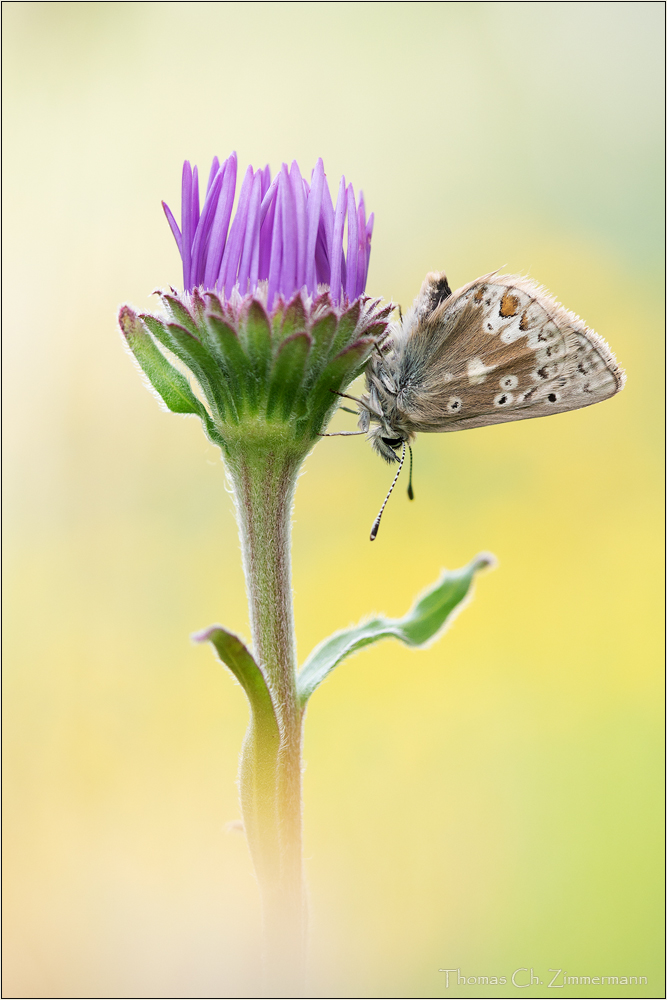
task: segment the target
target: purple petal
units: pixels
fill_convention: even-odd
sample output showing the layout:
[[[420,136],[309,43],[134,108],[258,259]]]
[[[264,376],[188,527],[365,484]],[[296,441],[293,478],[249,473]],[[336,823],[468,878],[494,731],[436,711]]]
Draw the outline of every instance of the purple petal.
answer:
[[[297,216],[294,196],[286,164],[282,163],[280,187],[283,196],[282,227],[282,261],[280,283],[280,292],[286,297],[291,295],[296,286],[297,252]]]
[[[301,289],[305,283],[306,277],[306,239],[307,235],[306,222],[306,198],[303,185],[303,181],[296,161],[293,160],[289,174],[296,214],[296,273],[295,288]]]
[[[374,213],[371,214],[366,225],[366,270],[364,282],[364,289],[365,289],[367,281],[371,248],[371,240],[374,223]]]
[[[222,163],[213,158],[200,215],[198,168],[185,161],[182,172],[180,229],[167,203],[162,207],[182,257],[184,289],[191,291],[201,285],[209,291],[217,287],[227,299],[238,283],[242,295],[254,292],[259,281],[268,280],[269,307],[275,307],[276,296],[288,299],[305,288],[310,295],[316,295],[318,285],[327,284],[332,303],[353,302],[364,292],[367,277],[374,217],[367,218],[362,192],[357,205],[353,186],[341,178],[335,210],[321,158],[317,161],[309,183],[302,177],[297,161],[283,165],[273,181],[268,165],[254,172],[250,166],[244,176],[236,212],[232,220],[238,161],[235,153]],[[342,247],[347,229],[346,253]]]
[[[192,239],[194,228],[192,224],[192,171],[189,161],[184,161],[182,176],[181,220],[182,242],[183,283],[185,291],[191,288],[190,281],[191,251]]]
[[[192,174],[192,228],[193,238],[198,223],[200,214],[199,207],[199,192],[198,169],[195,164]]]
[[[358,249],[356,296],[363,294],[365,287],[367,265],[366,261],[367,257],[365,206],[363,192],[360,192],[359,203],[357,212],[358,216]]]
[[[254,176],[252,166],[248,166],[242,185],[236,212],[224,252],[218,285],[224,291],[225,297],[229,297],[237,279],[237,272],[239,260],[241,253],[251,190]]]
[[[193,287],[203,283],[204,279],[206,258],[205,253],[209,239],[211,226],[215,213],[222,184],[222,174],[219,172],[208,191],[196,231],[193,243],[191,266],[191,282]]]
[[[263,224],[268,211],[271,205],[275,201],[278,183],[280,176],[280,171],[274,179],[268,188],[265,194],[263,194],[262,199],[260,218],[260,224]]]
[[[226,243],[229,223],[231,217],[236,185],[237,159],[235,151],[224,163],[221,171],[223,175],[222,188],[212,226],[206,258],[206,264],[204,280],[205,287],[211,289],[216,285],[220,274],[221,264]]]
[[[353,187],[351,183],[347,189],[347,260],[347,269],[345,289],[348,299],[353,300],[357,297],[357,273],[358,251],[358,219]]]
[[[331,275],[331,268],[329,259],[328,248],[323,222],[320,219],[320,225],[318,230],[315,254],[316,274],[317,285],[325,284],[330,287]]]
[[[208,180],[207,187],[207,194],[210,189],[213,182],[219,171],[220,167],[219,161],[217,156],[214,156],[211,167]]]
[[[334,219],[332,238],[330,246],[329,256],[331,263],[331,281],[330,285],[332,300],[337,304],[341,299],[341,273],[343,233],[346,205],[346,188],[344,175],[340,181]]]
[[[162,200],[162,205],[168,222],[177,244],[178,250],[182,255],[182,243],[181,232],[171,211],[166,203]]]
[[[312,183],[307,202],[307,232],[306,255],[306,272],[305,281],[308,292],[313,295],[316,290],[316,266],[315,255],[322,200],[324,181],[323,161],[320,157],[313,172]]]
[[[248,291],[248,285],[255,244],[259,245],[259,218],[261,199],[262,171],[258,170],[254,176],[250,197],[244,236],[243,241],[243,247],[238,277],[239,292],[244,296]]]
[[[270,186],[271,182],[271,177],[270,168],[268,163],[261,172],[262,177],[261,188],[261,195],[262,199],[267,192]]]
[[[326,240],[327,254],[329,254],[329,249],[331,245],[333,233],[334,213],[333,203],[326,178],[326,173],[324,173],[323,192],[320,217],[322,227],[323,225]]]
[[[260,239],[259,213],[257,213],[256,228],[253,240],[253,248],[250,268],[249,285],[249,290],[252,291],[256,289],[259,278]]]
[[[272,236],[269,263],[267,304],[269,309],[272,308],[275,296],[279,290],[281,269],[282,249],[282,225],[283,203],[283,186],[278,184],[275,204],[275,215],[272,230]]]
[[[274,189],[264,217],[260,214],[259,264],[258,275],[258,280],[267,280],[269,276],[269,270],[276,205],[275,189]],[[264,198],[261,206],[264,207]]]

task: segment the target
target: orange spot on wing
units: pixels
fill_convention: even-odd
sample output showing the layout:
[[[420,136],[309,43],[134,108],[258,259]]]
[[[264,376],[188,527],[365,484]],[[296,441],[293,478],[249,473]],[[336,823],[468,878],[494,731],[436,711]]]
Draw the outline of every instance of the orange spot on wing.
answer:
[[[482,301],[487,286],[481,286],[476,292],[474,296],[474,301],[478,303]]]
[[[510,294],[510,292],[505,292],[502,298],[500,308],[500,315],[507,318],[516,315],[519,304],[519,300],[517,296]]]

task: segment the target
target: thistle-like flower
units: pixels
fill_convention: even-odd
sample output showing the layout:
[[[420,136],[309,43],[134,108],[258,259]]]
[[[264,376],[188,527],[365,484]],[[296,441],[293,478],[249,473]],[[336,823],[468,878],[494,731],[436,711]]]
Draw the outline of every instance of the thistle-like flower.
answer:
[[[210,439],[221,447],[235,500],[248,594],[253,655],[235,635],[216,625],[195,637],[212,643],[221,659],[242,683],[251,705],[251,720],[240,763],[240,788],[244,825],[264,899],[271,963],[300,965],[305,917],[301,863],[301,728],[305,704],[297,688],[296,657],[290,576],[290,514],[299,468],[339,402],[339,395],[364,368],[374,346],[385,337],[391,306],[364,296],[374,216],[366,220],[364,201],[342,177],[334,207],[320,159],[306,183],[296,163],[284,165],[272,181],[269,169],[247,170],[232,221],[236,181],[236,154],[221,164],[214,158],[200,212],[197,168],[183,167],[181,228],[167,205],[163,207],[183,261],[183,291],[160,291],[164,314],[138,314],[124,305],[118,318],[126,341],[154,390],[171,411],[199,416]]]
[[[166,203],[164,209],[183,262],[183,292],[160,291],[165,315],[137,314],[124,305],[118,318],[128,344],[151,384],[171,411],[199,415],[209,436],[228,456],[248,420],[266,425],[289,424],[293,443],[305,454],[336,407],[337,396],[362,370],[375,343],[385,335],[390,307],[365,296],[374,215],[367,220],[363,194],[356,201],[353,187],[341,178],[334,208],[321,158],[307,183],[295,162],[283,166],[272,181],[269,168],[246,171],[232,221],[238,159],[234,153],[221,164],[214,158],[201,211],[197,167],[183,166],[181,228]],[[196,378],[200,392],[194,393],[186,377],[166,358],[161,347],[179,359]]]
[[[220,446],[234,494],[248,595],[252,650],[221,624],[208,627],[193,638],[210,642],[245,690],[250,706],[250,723],[241,756],[239,783],[244,827],[262,893],[267,965],[276,988],[266,995],[301,996],[306,914],[301,849],[301,750],[303,718],[310,695],[338,663],[360,648],[390,635],[413,647],[425,644],[441,629],[467,594],[475,572],[489,561],[485,558],[444,577],[401,619],[376,618],[334,635],[317,646],[298,673],[290,575],[290,512],[299,469],[350,382],[364,370],[372,350],[385,341],[392,306],[364,296],[374,216],[366,220],[364,201],[342,177],[334,208],[320,159],[307,184],[295,163],[283,166],[272,182],[268,169],[247,169],[232,222],[236,180],[236,155],[222,163],[214,159],[200,213],[197,170],[184,163],[181,228],[166,204],[164,208],[183,262],[183,291],[160,291],[164,314],[138,314],[125,305],[118,316],[126,341],[154,390],[172,412],[199,416],[210,439]]]

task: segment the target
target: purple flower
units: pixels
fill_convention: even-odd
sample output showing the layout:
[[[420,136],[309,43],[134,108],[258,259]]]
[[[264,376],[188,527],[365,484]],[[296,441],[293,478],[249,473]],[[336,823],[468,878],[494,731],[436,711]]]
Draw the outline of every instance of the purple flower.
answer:
[[[328,287],[333,304],[351,303],[365,292],[374,215],[366,219],[363,192],[356,203],[353,186],[341,178],[335,208],[329,190],[321,158],[317,162],[308,184],[294,160],[289,171],[285,163],[272,181],[269,167],[255,171],[249,165],[243,180],[234,219],[232,213],[237,177],[237,158],[234,152],[221,164],[216,156],[212,163],[203,205],[200,213],[198,172],[187,160],[183,165],[181,230],[167,204],[162,204],[182,258],[184,291],[196,288],[218,292],[228,300],[235,288],[242,297],[256,290],[260,282],[266,283],[266,302],[271,310],[278,295],[287,299],[302,288],[313,297],[321,286]]]

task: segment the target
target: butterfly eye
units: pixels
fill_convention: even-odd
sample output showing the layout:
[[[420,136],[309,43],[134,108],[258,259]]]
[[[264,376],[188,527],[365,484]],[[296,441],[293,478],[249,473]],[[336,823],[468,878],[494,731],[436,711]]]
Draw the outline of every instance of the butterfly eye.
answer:
[[[404,442],[402,438],[386,438],[386,437],[381,440],[387,445],[392,448],[395,448]]]

